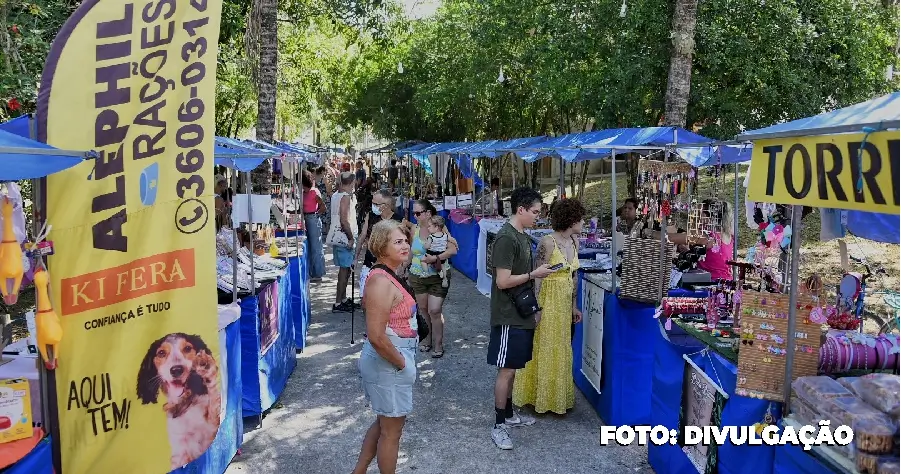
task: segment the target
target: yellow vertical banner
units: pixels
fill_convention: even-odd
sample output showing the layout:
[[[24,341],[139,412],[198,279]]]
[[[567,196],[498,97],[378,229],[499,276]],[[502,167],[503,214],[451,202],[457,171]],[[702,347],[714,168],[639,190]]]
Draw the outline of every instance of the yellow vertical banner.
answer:
[[[64,329],[56,372],[63,474],[165,473],[193,461],[206,451],[218,432],[221,397],[217,321],[213,187],[215,79],[221,0],[84,0],[55,38],[42,76],[38,107],[38,138],[58,148],[96,150],[97,158],[47,178],[45,214],[56,253],[48,258],[53,302]]]

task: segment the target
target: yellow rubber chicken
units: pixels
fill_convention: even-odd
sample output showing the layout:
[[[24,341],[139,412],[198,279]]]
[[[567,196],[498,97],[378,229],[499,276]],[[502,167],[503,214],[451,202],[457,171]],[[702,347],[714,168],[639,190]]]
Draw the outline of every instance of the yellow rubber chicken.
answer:
[[[3,197],[3,201],[0,205],[0,213],[3,217],[2,241],[0,241],[0,292],[6,305],[12,305],[16,303],[24,271],[22,260],[23,256],[21,248],[13,230],[13,202],[7,197]]]
[[[54,311],[51,304],[48,290],[49,276],[47,272],[41,269],[34,273],[34,282],[37,295],[37,308],[36,317],[37,341],[38,347],[47,369],[52,370],[57,367],[56,349],[63,336],[63,330],[58,316]]]

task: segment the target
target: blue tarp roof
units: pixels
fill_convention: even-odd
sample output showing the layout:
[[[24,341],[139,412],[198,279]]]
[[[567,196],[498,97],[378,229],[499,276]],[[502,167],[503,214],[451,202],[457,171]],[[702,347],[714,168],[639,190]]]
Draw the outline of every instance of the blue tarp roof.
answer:
[[[404,149],[395,151],[395,156],[400,157],[411,154],[412,152],[424,149],[434,145],[433,143],[420,143]]]
[[[753,148],[751,145],[720,145],[718,146],[690,147],[680,147],[676,148],[677,154],[685,161],[696,167],[700,167],[713,166],[719,164],[731,164],[747,162],[751,160]]]
[[[278,154],[268,151],[256,149],[253,145],[229,138],[225,137],[215,137],[215,164],[240,171],[246,172],[251,171],[256,168],[268,158]]]
[[[0,124],[0,130],[25,138],[31,138],[32,136],[30,132],[30,115],[23,115]]]
[[[736,140],[756,140],[772,138],[782,138],[855,132],[859,133],[864,131],[864,127],[876,129],[898,129],[901,125],[901,99],[901,93],[896,92],[864,102],[811,117],[804,118],[751,131],[747,131],[737,136]]]
[[[607,156],[617,147],[628,147],[632,148],[646,146],[655,148],[673,144],[711,143],[710,139],[677,127],[647,127],[645,128],[629,128],[611,129],[565,135],[547,139],[542,142],[532,143],[510,151],[516,154],[525,161],[532,162],[546,156],[558,156],[571,163],[600,158]]]
[[[899,244],[899,239],[901,239],[901,229],[899,229],[899,219],[898,215],[885,214],[860,211],[848,211],[847,228],[853,235],[867,239],[886,243]]]
[[[0,181],[11,181],[42,178],[54,173],[73,167],[81,163],[88,154],[86,153],[65,151],[51,152],[47,151],[57,149],[48,145],[6,131],[0,130]],[[28,133],[27,120],[24,132]]]

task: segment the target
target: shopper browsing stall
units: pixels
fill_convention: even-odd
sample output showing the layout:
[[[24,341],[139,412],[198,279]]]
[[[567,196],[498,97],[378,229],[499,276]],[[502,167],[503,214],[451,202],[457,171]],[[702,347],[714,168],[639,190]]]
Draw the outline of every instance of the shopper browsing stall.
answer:
[[[538,247],[536,264],[560,268],[545,278],[536,278],[535,282],[539,305],[542,309],[536,328],[532,358],[514,380],[513,402],[519,406],[532,405],[537,413],[553,412],[564,415],[575,403],[572,367],[571,324],[580,322],[582,315],[576,306],[576,272],[579,267],[577,236],[582,230],[583,220],[586,210],[577,199],[563,199],[558,201],[551,212],[551,221],[554,232],[543,237]]]
[[[516,371],[523,368],[532,357],[535,326],[540,316],[537,312],[537,302],[532,294],[531,299],[535,306],[516,303],[523,298],[513,296],[527,296],[532,290],[532,280],[547,277],[553,273],[548,263],[533,269],[531,239],[525,232],[526,228],[534,227],[541,210],[541,195],[537,190],[523,187],[512,192],[511,201],[515,213],[497,234],[492,250],[491,266],[494,270],[491,294],[490,336],[487,354],[487,363],[498,368],[494,387],[495,409],[495,420],[491,432],[491,436],[497,447],[504,450],[514,449],[507,428],[535,424],[535,419],[523,414],[518,414],[513,410],[512,395]]]
[[[314,187],[313,179],[309,171],[304,171],[301,179],[303,188],[303,214],[309,251],[307,255],[310,266],[310,281],[316,283],[321,282],[325,271],[325,264],[322,241],[322,222],[319,216],[326,211],[325,202],[318,188]]]
[[[353,173],[345,172],[339,176],[339,190],[332,196],[331,205],[331,226],[326,239],[326,244],[332,246],[334,263],[339,268],[335,303],[332,308],[333,312],[350,312],[356,303],[346,296],[347,285],[349,280],[354,259],[355,241],[358,233],[356,214],[356,198],[353,192],[355,177]]]

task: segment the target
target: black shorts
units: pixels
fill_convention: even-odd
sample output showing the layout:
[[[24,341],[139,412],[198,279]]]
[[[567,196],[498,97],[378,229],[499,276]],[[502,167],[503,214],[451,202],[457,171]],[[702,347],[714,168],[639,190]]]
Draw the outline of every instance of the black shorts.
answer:
[[[491,330],[487,358],[487,364],[501,368],[522,369],[532,358],[534,334],[534,329],[525,329],[508,326],[493,326]]]

